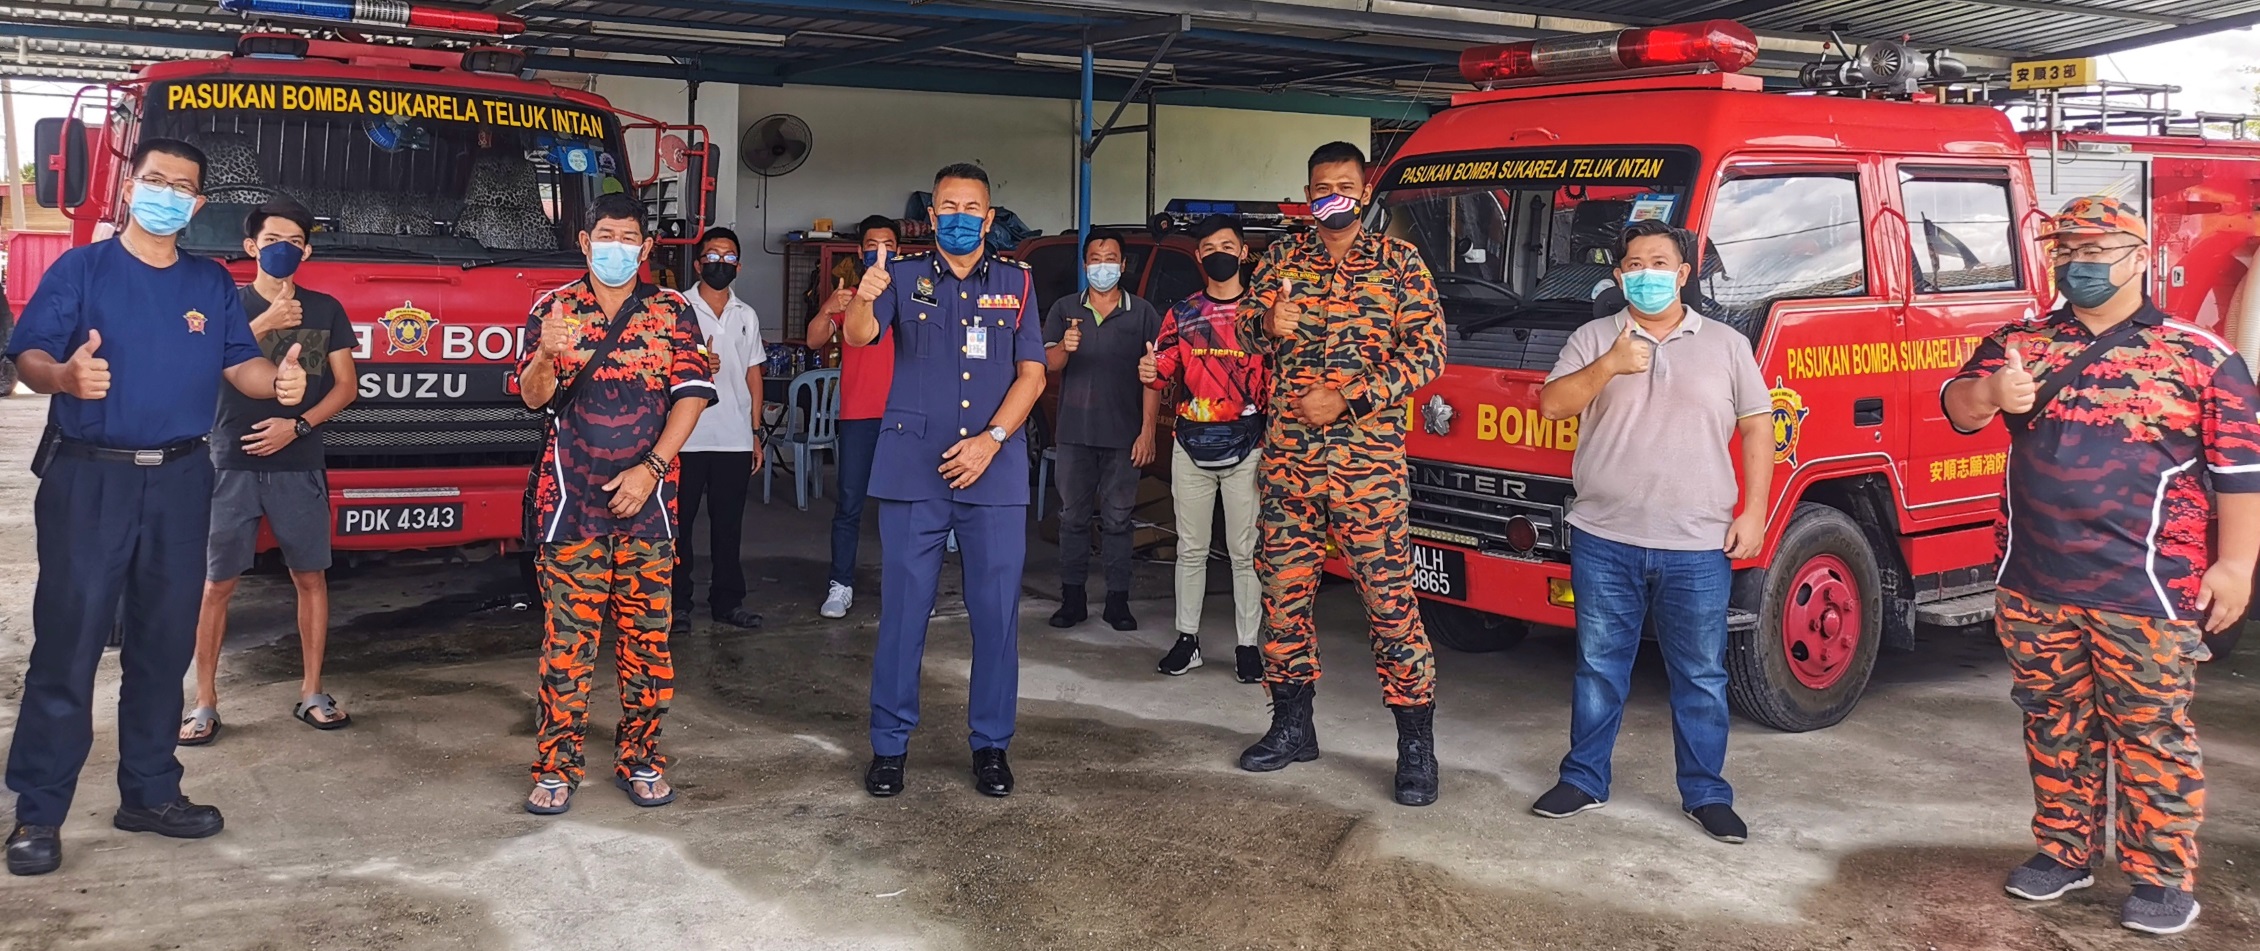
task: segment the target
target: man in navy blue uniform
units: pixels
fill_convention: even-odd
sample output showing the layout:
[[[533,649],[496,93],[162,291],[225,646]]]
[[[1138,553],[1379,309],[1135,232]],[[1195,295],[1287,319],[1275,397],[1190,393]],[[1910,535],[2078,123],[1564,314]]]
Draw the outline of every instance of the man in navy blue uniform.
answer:
[[[988,176],[979,166],[956,163],[937,173],[931,212],[938,252],[879,262],[867,270],[847,311],[844,334],[851,345],[868,345],[891,327],[896,351],[893,378],[875,453],[869,496],[878,500],[883,553],[881,615],[871,691],[873,760],[864,780],[867,793],[885,798],[903,790],[908,737],[918,718],[918,689],[924,644],[948,535],[958,535],[973,645],[968,715],[975,787],[986,796],[1007,796],[1014,782],[1005,757],[1016,713],[1018,605],[1025,551],[1030,462],[1023,424],[1046,383],[1044,348],[1029,269],[984,253],[985,236],[994,218]]]
[[[295,406],[304,396],[306,376],[295,344],[275,363],[263,357],[228,271],[216,262],[179,251],[177,237],[202,204],[203,154],[184,142],[152,138],[136,148],[123,194],[130,213],[119,236],[65,253],[49,268],[18,323],[7,351],[31,390],[54,395],[36,469],[42,478],[34,504],[39,572],[33,610],[34,642],[6,770],[6,786],[18,796],[5,862],[13,875],[47,874],[61,865],[60,831],[91,744],[95,670],[124,599],[116,828],[190,839],[210,836],[224,826],[218,809],[192,803],[181,794],[176,729],[186,669],[193,654],[215,476],[207,444],[223,378],[245,396]]]

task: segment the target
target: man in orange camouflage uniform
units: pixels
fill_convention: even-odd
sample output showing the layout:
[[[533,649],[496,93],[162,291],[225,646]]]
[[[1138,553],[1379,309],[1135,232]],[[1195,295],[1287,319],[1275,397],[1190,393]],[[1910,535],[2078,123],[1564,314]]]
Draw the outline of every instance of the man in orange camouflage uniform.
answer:
[[[1274,706],[1272,728],[1240,757],[1241,769],[1266,772],[1318,757],[1311,705],[1319,670],[1313,611],[1329,537],[1341,549],[1364,597],[1384,700],[1397,719],[1399,756],[1393,794],[1400,804],[1419,806],[1435,802],[1438,780],[1433,745],[1433,656],[1417,610],[1409,536],[1409,479],[1403,444],[1410,395],[1441,372],[1445,332],[1430,272],[1409,242],[1363,231],[1359,210],[1370,194],[1363,152],[1351,144],[1336,142],[1312,153],[1306,194],[1319,229],[1272,243],[1241,306],[1239,338],[1272,359],[1269,429],[1261,457],[1260,548],[1257,568],[1263,587],[1265,677]]]

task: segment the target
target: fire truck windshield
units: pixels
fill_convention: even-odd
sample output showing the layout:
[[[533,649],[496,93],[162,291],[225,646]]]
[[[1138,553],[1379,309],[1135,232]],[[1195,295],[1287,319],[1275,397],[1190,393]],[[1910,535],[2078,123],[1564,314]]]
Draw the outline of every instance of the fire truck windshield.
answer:
[[[1387,233],[1414,243],[1434,274],[1447,325],[1450,362],[1509,368],[1547,369],[1569,331],[1595,316],[1596,298],[1612,285],[1616,240],[1625,223],[1650,218],[1682,224],[1697,163],[1693,152],[1682,149],[1547,149],[1489,151],[1408,158],[1391,168],[1380,183],[1379,210]]]
[[[576,259],[580,215],[597,196],[634,187],[620,155],[618,126],[611,117],[579,105],[437,90],[403,90],[342,84],[229,80],[162,83],[149,90],[141,135],[184,139],[205,151],[210,163],[204,180],[208,204],[183,237],[186,247],[219,257],[242,257],[242,222],[247,211],[275,198],[292,198],[309,208],[318,223],[312,242],[325,259],[470,261],[504,256],[539,261],[552,251],[561,265]]]

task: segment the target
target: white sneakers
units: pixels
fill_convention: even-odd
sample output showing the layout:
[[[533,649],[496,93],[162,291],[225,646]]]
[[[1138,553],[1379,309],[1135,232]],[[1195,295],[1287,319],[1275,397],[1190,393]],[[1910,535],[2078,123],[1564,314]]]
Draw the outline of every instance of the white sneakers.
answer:
[[[835,582],[829,584],[828,595],[820,610],[821,616],[834,619],[845,617],[852,605],[854,592],[852,587]]]

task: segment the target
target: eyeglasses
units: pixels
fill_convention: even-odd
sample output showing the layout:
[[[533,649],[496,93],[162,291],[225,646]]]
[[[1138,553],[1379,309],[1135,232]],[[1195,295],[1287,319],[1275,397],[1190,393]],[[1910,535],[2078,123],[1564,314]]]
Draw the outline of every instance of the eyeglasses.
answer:
[[[705,263],[717,263],[738,264],[740,259],[738,254],[730,253],[708,252],[701,260]]]
[[[2144,247],[2139,243],[2130,244],[2069,246],[2059,245],[2049,249],[2048,256],[2051,261],[2058,264],[2075,261],[2085,263],[2118,263],[2130,255],[2133,249]]]
[[[146,187],[168,190],[186,198],[194,198],[201,194],[197,184],[172,181],[152,172],[134,179],[139,184]]]

